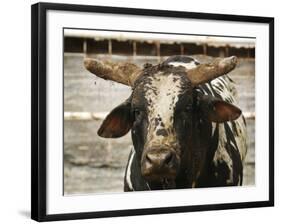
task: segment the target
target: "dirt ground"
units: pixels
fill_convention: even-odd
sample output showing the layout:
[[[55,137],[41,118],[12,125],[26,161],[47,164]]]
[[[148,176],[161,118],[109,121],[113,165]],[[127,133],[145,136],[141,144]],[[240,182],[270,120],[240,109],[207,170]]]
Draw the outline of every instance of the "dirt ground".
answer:
[[[119,192],[123,191],[123,177],[131,145],[130,134],[118,139],[104,139],[97,136],[96,132],[102,121],[98,121],[64,120],[64,192],[66,195],[114,192]],[[65,54],[64,59],[64,111],[73,112],[102,112],[109,111],[128,97],[130,93],[130,89],[124,85],[102,80],[87,72],[83,66],[83,55],[79,54]],[[255,112],[255,63],[253,59],[244,59],[239,61],[237,68],[230,74],[231,78],[236,82],[239,95],[239,107],[244,111],[251,112]],[[247,120],[248,142],[248,151],[244,168],[244,181],[243,185],[251,185],[255,184],[255,120]],[[135,59],[134,62],[140,65],[145,62],[156,63],[158,58],[152,57],[140,57]],[[113,56],[111,60],[134,60],[130,57]],[[202,61],[208,61],[211,57],[201,56],[196,57]]]

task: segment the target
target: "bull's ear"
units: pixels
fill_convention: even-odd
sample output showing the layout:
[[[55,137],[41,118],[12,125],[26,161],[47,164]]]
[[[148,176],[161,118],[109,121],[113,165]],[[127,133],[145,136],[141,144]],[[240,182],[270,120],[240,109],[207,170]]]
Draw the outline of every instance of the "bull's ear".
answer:
[[[231,121],[236,119],[241,115],[241,111],[239,108],[232,104],[222,100],[213,97],[207,96],[201,96],[199,100],[199,106],[202,113],[203,111],[204,116],[207,116],[208,120],[214,122],[220,123],[222,122]]]
[[[132,118],[131,117],[131,105],[130,100],[125,101],[125,102],[113,109],[105,119],[97,132],[99,136],[106,138],[116,138],[121,137],[128,133],[132,126],[133,122]]]

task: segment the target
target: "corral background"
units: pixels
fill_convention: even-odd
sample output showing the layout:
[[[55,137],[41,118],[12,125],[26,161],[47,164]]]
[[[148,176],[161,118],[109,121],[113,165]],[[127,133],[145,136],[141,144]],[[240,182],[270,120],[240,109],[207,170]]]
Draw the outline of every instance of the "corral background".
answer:
[[[254,39],[240,38],[212,37],[188,35],[173,35],[111,32],[107,31],[73,30],[66,29],[64,33],[64,194],[83,194],[103,192],[119,192],[123,190],[123,177],[128,155],[131,148],[130,134],[118,139],[102,139],[96,133],[98,128],[106,114],[130,95],[130,88],[123,85],[103,80],[86,71],[83,66],[83,60],[85,56],[103,60],[122,61],[130,61],[141,66],[147,62],[154,64],[165,59],[168,55],[184,54],[193,56],[202,62],[208,62],[214,57],[223,57],[231,55],[238,55],[239,63],[235,70],[230,73],[231,78],[236,82],[239,95],[239,105],[247,119],[248,127],[248,153],[245,161],[244,176],[244,185],[251,185],[255,183],[255,77],[255,44]]]

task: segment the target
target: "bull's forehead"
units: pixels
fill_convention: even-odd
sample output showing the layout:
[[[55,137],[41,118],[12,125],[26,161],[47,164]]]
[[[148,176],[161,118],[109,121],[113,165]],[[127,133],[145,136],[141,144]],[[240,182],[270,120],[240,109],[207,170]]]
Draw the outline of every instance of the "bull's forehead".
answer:
[[[161,120],[160,125],[162,127],[168,128],[172,124],[174,111],[179,98],[186,90],[182,77],[176,74],[171,73],[169,74],[164,74],[160,72],[160,73],[154,75],[147,79],[151,79],[144,85],[145,92],[144,96],[147,102],[147,109],[149,118],[152,119],[158,118],[158,120]]]

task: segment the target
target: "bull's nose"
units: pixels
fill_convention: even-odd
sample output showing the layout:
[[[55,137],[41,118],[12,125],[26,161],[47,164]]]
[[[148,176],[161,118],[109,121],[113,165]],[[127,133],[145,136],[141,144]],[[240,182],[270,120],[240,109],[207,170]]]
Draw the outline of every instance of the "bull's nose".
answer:
[[[153,149],[147,150],[143,156],[141,166],[141,170],[143,177],[147,179],[147,180],[158,181],[163,179],[164,178],[174,179],[176,175],[177,170],[179,163],[178,158],[177,160],[176,154],[173,150],[165,149],[157,148],[159,149]]]
[[[160,168],[164,167],[163,168],[171,166],[175,156],[171,151],[168,151],[164,152],[160,152],[162,153],[154,152],[148,152],[146,155],[145,160],[146,160],[145,162],[150,164],[150,165],[159,167]]]

